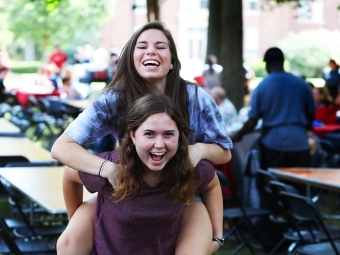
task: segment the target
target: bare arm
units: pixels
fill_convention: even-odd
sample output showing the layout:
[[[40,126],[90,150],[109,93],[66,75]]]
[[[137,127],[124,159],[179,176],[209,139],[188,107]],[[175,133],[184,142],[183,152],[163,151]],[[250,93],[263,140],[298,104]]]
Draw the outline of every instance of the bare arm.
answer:
[[[230,134],[230,137],[233,142],[240,141],[241,141],[244,135],[253,131],[257,124],[258,120],[259,119],[249,118],[244,124],[242,128],[240,130],[233,134]]]
[[[222,147],[216,144],[195,143],[197,144],[191,145],[189,147],[190,157],[193,162],[194,166],[196,166],[198,162],[202,159],[206,159],[213,163],[214,164],[222,164],[226,163],[231,159],[231,155],[230,150],[222,148]]]
[[[216,173],[213,179],[209,184],[206,191],[202,193],[202,198],[207,209],[212,223],[213,231],[213,236],[220,238],[223,238],[223,203],[222,192],[220,184],[217,176]],[[212,253],[216,252],[219,247],[220,247],[218,243],[216,242],[212,242],[212,248],[211,253]]]
[[[51,155],[52,157],[65,165],[78,170],[84,172],[95,175],[99,175],[99,170],[101,165],[104,161],[104,159],[100,157],[89,152],[64,133],[56,140],[51,150]],[[112,162],[107,162],[104,167],[103,173],[113,173],[119,171],[115,171],[118,167],[118,165]],[[114,180],[115,176],[110,177],[105,175],[109,180],[112,185]]]
[[[69,219],[73,216],[74,213],[77,209],[83,202],[83,184],[80,178],[79,179],[78,171],[66,166],[65,166],[63,178],[63,191],[64,199]]]

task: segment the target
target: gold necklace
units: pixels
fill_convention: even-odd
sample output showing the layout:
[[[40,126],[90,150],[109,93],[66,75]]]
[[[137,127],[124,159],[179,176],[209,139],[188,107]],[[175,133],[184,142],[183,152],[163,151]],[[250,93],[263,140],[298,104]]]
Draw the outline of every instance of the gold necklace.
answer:
[[[160,175],[161,171],[160,170],[157,176],[158,177],[154,177],[151,175],[147,174],[147,175],[155,180],[155,183],[158,183],[158,179]]]

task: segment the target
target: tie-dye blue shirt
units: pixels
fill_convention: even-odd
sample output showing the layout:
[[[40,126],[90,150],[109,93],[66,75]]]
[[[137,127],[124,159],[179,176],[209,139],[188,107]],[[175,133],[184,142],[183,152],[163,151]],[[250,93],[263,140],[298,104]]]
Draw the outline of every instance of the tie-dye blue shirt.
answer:
[[[217,144],[226,149],[232,149],[232,143],[229,137],[220,113],[213,99],[204,89],[193,84],[187,84],[187,88],[189,101],[189,108],[190,128],[195,132],[194,137],[190,141],[191,145],[198,142],[211,144],[212,143]],[[93,143],[98,139],[110,133],[117,137],[118,137],[118,131],[114,129],[114,124],[110,125],[106,119],[111,118],[118,115],[114,106],[107,110],[107,105],[115,106],[115,103],[118,95],[109,92],[101,95],[94,101],[90,104],[85,109],[68,127],[65,132],[70,137],[76,142],[83,145],[89,143]]]

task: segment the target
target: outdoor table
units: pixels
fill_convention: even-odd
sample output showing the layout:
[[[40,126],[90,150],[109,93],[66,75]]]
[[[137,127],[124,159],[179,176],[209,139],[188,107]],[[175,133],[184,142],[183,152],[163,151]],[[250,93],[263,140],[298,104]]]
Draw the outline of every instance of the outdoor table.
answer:
[[[312,186],[316,187],[335,191],[340,192],[340,169],[320,168],[269,168],[268,171],[272,172],[277,178],[298,183],[304,184],[307,186]]]
[[[48,212],[52,214],[67,213],[63,195],[62,182],[64,167],[60,166],[61,167],[22,167],[4,168],[0,168],[0,176],[8,181],[9,183],[26,196],[38,204]],[[83,199],[86,200],[92,196],[84,187]]]
[[[340,125],[338,124],[329,124],[327,125],[319,126],[315,126],[313,127],[313,131],[315,134],[316,135],[321,138],[323,135],[336,131],[340,131]]]
[[[4,118],[0,118],[0,133],[2,134],[6,134],[8,135],[13,134],[17,134],[21,132],[20,128],[16,126],[12,123],[6,119]]]
[[[23,156],[27,158],[31,162],[48,162],[55,161],[51,156],[49,151],[38,145],[29,139],[25,137],[0,137],[0,156]]]

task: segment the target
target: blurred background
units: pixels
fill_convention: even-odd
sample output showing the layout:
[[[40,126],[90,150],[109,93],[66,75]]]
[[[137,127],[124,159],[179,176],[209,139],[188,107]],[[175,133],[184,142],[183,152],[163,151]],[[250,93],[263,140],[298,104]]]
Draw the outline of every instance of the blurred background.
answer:
[[[222,85],[228,92],[228,96],[239,110],[244,104],[243,80],[244,76],[242,66],[245,62],[254,72],[254,76],[249,85],[252,90],[266,74],[262,60],[264,52],[270,47],[277,46],[284,51],[286,59],[286,69],[313,81],[315,86],[323,86],[325,82],[321,79],[323,68],[327,65],[330,58],[338,59],[340,55],[340,27],[339,0],[244,0],[240,1],[176,0],[21,0],[6,1],[0,0],[0,49],[7,51],[10,58],[9,62],[11,73],[36,73],[40,67],[49,61],[49,58],[57,43],[68,56],[67,65],[84,64],[87,53],[88,59],[86,69],[104,69],[109,65],[111,53],[119,54],[132,33],[149,20],[161,20],[169,27],[176,42],[182,66],[182,77],[190,81],[201,75],[208,54],[216,54],[219,64],[223,66]],[[8,74],[6,87],[16,86],[18,76],[13,80]],[[78,68],[75,75],[84,76],[84,68]]]

